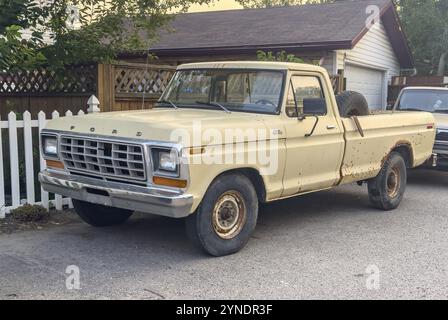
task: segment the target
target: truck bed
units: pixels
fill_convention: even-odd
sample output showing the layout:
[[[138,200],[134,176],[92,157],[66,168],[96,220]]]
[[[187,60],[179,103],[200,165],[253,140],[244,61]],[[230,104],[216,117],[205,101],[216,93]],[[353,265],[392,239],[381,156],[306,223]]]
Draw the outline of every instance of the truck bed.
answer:
[[[353,118],[341,118],[345,131],[344,137],[346,142],[345,153],[341,168],[341,179],[340,184],[373,178],[378,174],[384,161],[393,149],[400,147],[407,147],[411,152],[408,163],[408,167],[415,167],[424,163],[430,155],[427,146],[433,142],[435,134],[434,127],[434,119],[431,114],[419,112],[404,112],[396,113],[388,111],[365,116],[359,116],[358,119],[365,137],[362,137]]]

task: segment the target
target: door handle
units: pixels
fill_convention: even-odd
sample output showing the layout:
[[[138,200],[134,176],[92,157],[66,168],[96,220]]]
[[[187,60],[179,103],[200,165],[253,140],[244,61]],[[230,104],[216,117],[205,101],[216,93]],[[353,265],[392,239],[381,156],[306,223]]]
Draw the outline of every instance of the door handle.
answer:
[[[337,127],[334,125],[327,125],[327,129],[330,130],[334,129]]]

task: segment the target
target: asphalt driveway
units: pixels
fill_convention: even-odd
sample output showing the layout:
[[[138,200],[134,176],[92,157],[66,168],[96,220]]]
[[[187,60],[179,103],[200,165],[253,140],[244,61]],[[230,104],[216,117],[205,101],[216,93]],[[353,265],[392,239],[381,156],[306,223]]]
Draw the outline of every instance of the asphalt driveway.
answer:
[[[182,221],[159,217],[137,215],[123,226],[96,229],[80,222],[34,230],[0,235],[0,299],[170,299],[177,298],[232,299],[373,298],[424,299],[433,298],[448,299],[448,173],[429,171],[415,171],[410,174],[408,188],[402,205],[394,212],[382,212],[370,207],[366,187],[349,186],[265,205],[261,211],[257,229],[248,246],[242,252],[227,257],[211,258],[193,248],[184,234]],[[80,274],[80,289],[66,289],[67,269],[70,265],[78,266]],[[371,276],[366,273],[375,269],[375,286],[369,286]]]

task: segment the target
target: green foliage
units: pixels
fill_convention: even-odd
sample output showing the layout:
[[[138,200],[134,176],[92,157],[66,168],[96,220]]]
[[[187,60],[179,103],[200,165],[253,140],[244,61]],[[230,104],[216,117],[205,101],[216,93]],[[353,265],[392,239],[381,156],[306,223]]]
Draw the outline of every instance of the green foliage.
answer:
[[[21,35],[20,33],[21,27],[17,25],[13,25],[5,28],[3,35],[0,39],[0,70],[8,69],[13,66],[19,66],[25,69],[32,68],[45,64],[48,60],[45,56],[39,49],[42,45],[42,35],[36,34],[28,41],[21,41]]]
[[[419,72],[425,74],[436,73],[443,54],[448,52],[448,1],[444,0],[399,0],[397,3],[403,27],[409,41]]]
[[[0,12],[5,13],[0,22],[0,70],[19,68],[29,69],[42,64],[48,64],[56,70],[63,70],[65,65],[92,62],[106,63],[114,60],[119,52],[128,51],[147,50],[156,38],[158,29],[165,25],[172,16],[171,13],[185,12],[192,3],[206,3],[211,0],[78,0],[39,1],[29,0],[0,0]],[[21,32],[26,28],[32,32],[31,39],[22,39]],[[46,44],[42,39],[49,39]]]
[[[25,223],[26,222],[35,222],[42,221],[48,219],[49,215],[48,211],[44,207],[37,205],[26,204],[15,209],[11,210],[10,214],[13,219],[19,222]]]
[[[288,62],[299,63],[303,63],[305,62],[301,58],[297,57],[293,54],[288,54],[284,51],[279,51],[281,52],[274,53],[271,51],[266,52],[258,49],[257,54],[257,59],[260,61],[269,61]]]
[[[303,5],[304,4],[315,4],[328,3],[338,1],[336,0],[236,0],[245,8],[261,8],[281,6]]]

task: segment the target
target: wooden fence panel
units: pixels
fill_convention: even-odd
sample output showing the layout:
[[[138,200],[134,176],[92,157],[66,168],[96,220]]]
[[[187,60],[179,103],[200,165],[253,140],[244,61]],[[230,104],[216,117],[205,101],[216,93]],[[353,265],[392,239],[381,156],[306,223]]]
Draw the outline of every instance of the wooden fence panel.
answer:
[[[148,109],[152,108],[168,84],[176,69],[174,66],[162,65],[143,64],[120,62],[120,63],[101,65],[98,66],[98,97],[100,101],[101,111],[122,111],[144,109]]]

